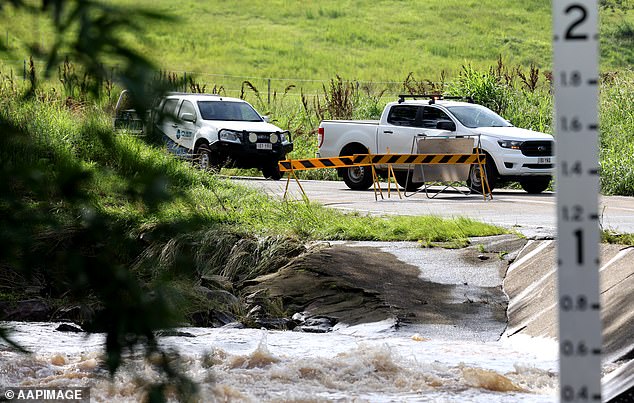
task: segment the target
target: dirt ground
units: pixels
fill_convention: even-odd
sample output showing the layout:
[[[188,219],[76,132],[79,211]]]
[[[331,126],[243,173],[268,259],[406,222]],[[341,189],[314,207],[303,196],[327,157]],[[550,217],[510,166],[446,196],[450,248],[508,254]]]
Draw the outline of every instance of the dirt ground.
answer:
[[[483,318],[497,322],[503,328],[506,324],[507,298],[501,287],[502,272],[498,286],[480,287],[466,283],[454,284],[440,283],[425,279],[421,272],[421,268],[404,262],[391,253],[385,252],[378,247],[339,245],[317,247],[278,272],[258,278],[250,284],[249,291],[267,290],[269,297],[280,299],[290,312],[302,312],[313,317],[323,316],[348,325],[353,325],[392,319],[396,328],[420,324],[454,325],[475,322]],[[472,261],[477,265],[480,253],[473,247],[461,252],[465,262]]]

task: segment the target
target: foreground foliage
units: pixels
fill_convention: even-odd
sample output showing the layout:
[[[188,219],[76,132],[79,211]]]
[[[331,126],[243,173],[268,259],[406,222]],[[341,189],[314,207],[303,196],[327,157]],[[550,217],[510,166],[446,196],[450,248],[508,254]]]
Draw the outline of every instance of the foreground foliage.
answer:
[[[501,233],[502,229],[464,219],[448,220],[433,217],[387,218],[344,214],[300,201],[279,201],[194,168],[190,162],[175,159],[162,148],[130,133],[114,134],[109,114],[94,103],[73,104],[51,92],[36,90],[28,100],[12,87],[3,87],[0,98],[0,185],[4,190],[0,196],[0,264],[2,268],[0,291],[11,299],[44,298],[56,305],[55,312],[68,311],[68,306],[80,306],[79,310],[57,318],[76,320],[89,330],[106,332],[107,363],[111,371],[116,371],[126,351],[140,344],[145,346],[148,355],[167,354],[158,347],[156,331],[186,323],[213,325],[217,311],[228,306],[208,295],[223,295],[207,291],[218,286],[218,293],[228,288],[237,299],[229,305],[236,318],[247,324],[253,324],[247,316],[246,296],[241,294],[241,284],[259,275],[276,270],[305,250],[302,242],[313,239],[407,240],[441,241]],[[160,360],[162,370],[174,376],[169,379],[185,393],[191,393],[194,386],[167,365],[173,360]],[[164,385],[154,385],[152,390],[159,395]],[[217,281],[229,283],[224,289]]]

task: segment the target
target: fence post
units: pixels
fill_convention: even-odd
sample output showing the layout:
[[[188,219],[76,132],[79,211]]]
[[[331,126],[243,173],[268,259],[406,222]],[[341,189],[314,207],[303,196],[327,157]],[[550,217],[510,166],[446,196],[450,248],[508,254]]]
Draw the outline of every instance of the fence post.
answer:
[[[27,77],[26,60],[27,59],[23,59],[23,80],[26,81]]]
[[[270,108],[271,96],[271,80],[272,79],[268,78],[268,105]]]
[[[184,91],[182,92],[187,92],[187,73],[185,70],[184,75],[184,81],[183,83],[184,87]]]

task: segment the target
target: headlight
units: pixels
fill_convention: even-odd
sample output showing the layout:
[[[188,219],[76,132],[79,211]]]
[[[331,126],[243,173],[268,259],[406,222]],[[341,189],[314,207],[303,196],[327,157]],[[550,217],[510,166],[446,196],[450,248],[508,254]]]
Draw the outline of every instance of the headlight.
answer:
[[[274,144],[278,142],[279,138],[278,134],[274,133],[271,133],[270,136],[270,142]]]
[[[241,132],[234,131],[230,130],[221,130],[219,133],[219,139],[223,141],[229,142],[240,143],[241,141]]]
[[[251,132],[248,137],[250,142],[252,143],[256,143],[258,138],[257,133]]]
[[[290,141],[290,134],[288,131],[284,131],[279,133],[280,139],[282,143],[285,143]]]
[[[498,140],[498,143],[501,147],[509,149],[519,150],[521,146],[523,143],[522,141],[510,140]]]

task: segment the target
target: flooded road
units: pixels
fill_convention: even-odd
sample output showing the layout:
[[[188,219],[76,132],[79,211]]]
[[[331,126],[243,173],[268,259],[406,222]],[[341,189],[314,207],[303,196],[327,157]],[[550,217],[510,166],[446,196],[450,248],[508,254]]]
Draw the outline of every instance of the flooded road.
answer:
[[[501,288],[506,264],[493,249],[486,259],[478,259],[484,249],[493,248],[501,242],[507,252],[515,240],[490,239],[486,247],[475,245],[459,252],[440,248],[424,249],[413,243],[340,242],[306,257],[302,264],[312,268],[320,281],[329,280],[320,287],[314,279],[310,289],[338,290],[339,299],[319,296],[309,305],[313,311],[337,317],[339,322],[327,333],[225,328],[181,328],[181,336],[161,337],[162,346],[180,353],[184,373],[200,386],[200,402],[320,402],[324,401],[361,402],[455,402],[552,402],[557,400],[557,343],[552,339],[519,335],[512,338],[500,338],[506,327],[507,298]],[[136,401],[143,398],[148,383],[159,379],[153,365],[140,352],[131,356],[111,382],[102,360],[104,335],[55,331],[57,324],[8,322],[12,339],[34,353],[27,356],[13,351],[0,343],[0,386],[90,386],[92,401]],[[270,276],[260,284],[272,292],[291,297],[294,289],[299,298],[311,294],[304,289],[295,290],[304,278],[282,276],[276,280]],[[296,272],[307,273],[301,266]]]
[[[226,401],[262,402],[293,401],[317,402],[325,401],[386,402],[400,401],[541,402],[556,402],[557,389],[557,365],[556,346],[553,341],[530,338],[508,342],[483,342],[464,340],[441,340],[393,330],[389,322],[348,327],[342,326],[327,334],[238,329],[183,328],[190,337],[163,337],[162,344],[181,353],[186,374],[199,384],[201,402]],[[14,386],[90,386],[92,401],[136,401],[143,398],[147,382],[158,379],[150,363],[140,357],[132,358],[111,382],[101,360],[103,335],[96,334],[86,337],[81,334],[55,332],[56,323],[4,323],[13,330],[13,339],[34,353],[30,356],[10,351],[5,347],[0,347],[0,384]]]
[[[309,297],[311,310],[339,318],[329,333],[227,328],[181,328],[179,336],[162,336],[161,346],[179,353],[182,372],[198,384],[200,402],[558,402],[558,345],[556,341],[556,312],[541,305],[554,307],[554,241],[528,241],[506,236],[475,240],[469,248],[454,250],[421,248],[414,243],[338,242],[305,256],[296,270],[280,270],[278,276],[264,276],[256,285],[292,298]],[[149,383],[160,381],[155,358],[146,359],[140,351],[128,355],[124,365],[111,380],[103,360],[104,334],[56,332],[57,323],[4,322],[2,326],[11,330],[11,338],[34,354],[24,356],[0,341],[0,386],[90,387],[92,402],[131,402],[144,400]],[[631,306],[633,248],[610,247],[603,250],[602,284],[606,321],[604,375],[615,374],[620,390],[630,388],[632,378],[626,370],[632,345],[632,311],[623,307]],[[503,257],[515,260],[510,269]],[[318,293],[331,290],[330,296]]]

